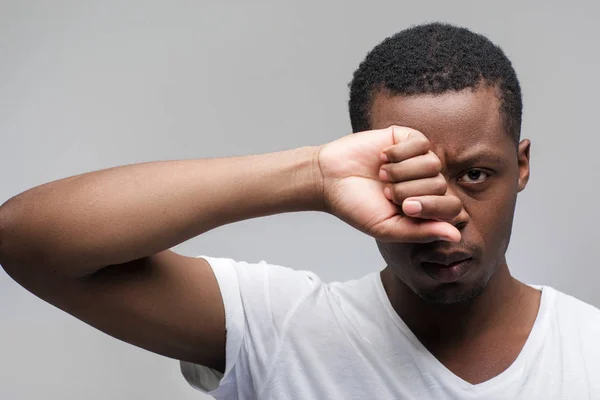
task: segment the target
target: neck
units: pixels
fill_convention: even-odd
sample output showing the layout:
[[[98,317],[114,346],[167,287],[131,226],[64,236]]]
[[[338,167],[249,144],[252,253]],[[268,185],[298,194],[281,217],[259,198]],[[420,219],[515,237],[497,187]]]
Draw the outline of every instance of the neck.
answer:
[[[468,342],[497,328],[508,330],[512,328],[521,329],[530,329],[538,309],[539,303],[539,295],[538,291],[523,284],[511,276],[505,258],[501,263],[481,294],[468,301],[456,304],[436,304],[425,301],[416,294],[397,277],[389,267],[381,271],[381,279],[387,294],[394,309],[415,335],[423,342],[442,342],[449,345],[454,345]]]

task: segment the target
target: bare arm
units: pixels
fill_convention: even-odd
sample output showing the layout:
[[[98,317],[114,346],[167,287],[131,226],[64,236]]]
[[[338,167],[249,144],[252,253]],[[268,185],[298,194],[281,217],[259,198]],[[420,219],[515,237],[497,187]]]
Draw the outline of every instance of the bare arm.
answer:
[[[38,186],[12,198],[0,207],[0,264],[20,284],[43,299],[114,336],[164,355],[222,368],[224,361],[224,318],[222,302],[214,276],[205,260],[183,257],[167,249],[218,226],[245,219],[290,211],[322,209],[320,172],[316,162],[317,148],[307,147],[278,153],[232,158],[155,162],[123,166],[79,175]]]
[[[290,211],[316,209],[320,207],[314,177],[318,178],[319,170],[312,165],[317,149],[308,147],[283,152],[243,157],[156,162],[128,165],[79,175],[38,186],[8,200],[0,209],[2,240],[0,250],[8,268],[15,262],[25,274],[29,269],[51,268],[61,275],[77,278],[89,275],[108,265],[120,264],[155,254],[221,225],[249,218]]]
[[[324,145],[262,155],[221,159],[159,162],[130,165],[71,177],[34,188],[11,199],[0,207],[0,263],[14,279],[34,294],[113,336],[161,354],[223,370],[225,361],[225,315],[218,285],[210,267],[205,260],[181,256],[167,249],[215,227],[244,219],[289,211],[310,210],[327,211],[356,228],[382,241],[411,242],[428,242],[436,240],[460,241],[460,233],[452,223],[463,208],[460,200],[447,192],[440,161],[430,150],[430,144],[423,134],[408,128],[393,127],[346,136]],[[412,214],[419,222],[398,212],[404,200],[412,197],[419,198],[422,210]],[[381,168],[388,170],[391,179],[381,181]],[[389,199],[384,194],[386,185],[392,191]],[[410,189],[402,185],[410,180]]]

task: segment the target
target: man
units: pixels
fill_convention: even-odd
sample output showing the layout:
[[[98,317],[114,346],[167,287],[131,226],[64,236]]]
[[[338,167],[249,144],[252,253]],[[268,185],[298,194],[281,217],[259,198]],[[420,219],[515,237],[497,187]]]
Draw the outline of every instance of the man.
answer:
[[[38,186],[11,199],[0,207],[0,263],[15,280],[36,295],[114,337],[180,361],[185,378],[197,388],[222,399],[600,399],[600,311],[552,288],[527,286],[510,276],[506,258],[517,195],[528,184],[530,141],[520,139],[522,100],[517,76],[503,52],[484,37],[450,25],[436,23],[414,27],[394,35],[375,47],[357,69],[351,84],[349,108],[354,134],[321,146],[243,157],[134,164],[80,175]],[[388,267],[356,281],[327,284],[311,273],[262,263],[252,264],[214,257],[186,258],[167,249],[223,224],[261,216],[302,210],[327,211],[374,238]]]

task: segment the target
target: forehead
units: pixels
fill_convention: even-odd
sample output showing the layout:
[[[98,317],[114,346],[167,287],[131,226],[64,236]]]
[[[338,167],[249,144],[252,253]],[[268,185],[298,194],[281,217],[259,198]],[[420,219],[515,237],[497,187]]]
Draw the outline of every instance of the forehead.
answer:
[[[434,148],[442,148],[446,151],[453,152],[462,152],[475,147],[495,148],[500,151],[513,148],[512,141],[505,130],[500,109],[500,104],[495,87],[481,86],[475,90],[470,88],[456,92],[448,92],[440,94],[423,94],[406,96],[400,95],[393,95],[385,91],[378,92],[373,99],[370,116],[371,129],[382,129],[394,124],[413,128],[422,132],[431,142]]]

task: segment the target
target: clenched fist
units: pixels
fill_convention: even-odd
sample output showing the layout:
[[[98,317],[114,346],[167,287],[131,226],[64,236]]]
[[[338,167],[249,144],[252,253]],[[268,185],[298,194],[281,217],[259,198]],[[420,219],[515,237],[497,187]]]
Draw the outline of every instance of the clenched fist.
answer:
[[[461,236],[457,228],[450,223],[462,210],[462,203],[457,197],[447,193],[447,183],[441,173],[441,161],[432,151],[430,141],[420,132],[406,127],[392,126],[386,129],[367,131],[346,136],[320,147],[318,157],[319,165],[323,179],[323,190],[327,211],[354,227],[384,242],[429,242],[438,240],[459,241]]]

